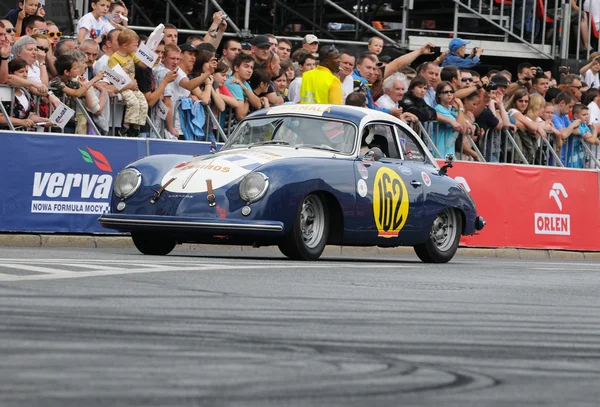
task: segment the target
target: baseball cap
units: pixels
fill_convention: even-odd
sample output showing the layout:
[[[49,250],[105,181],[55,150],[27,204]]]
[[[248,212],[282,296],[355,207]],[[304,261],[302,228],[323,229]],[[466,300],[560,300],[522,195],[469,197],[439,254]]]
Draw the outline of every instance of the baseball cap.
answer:
[[[507,87],[509,86],[509,82],[507,78],[504,75],[498,74],[495,75],[491,77],[491,82],[493,82],[497,85],[503,87]]]
[[[307,34],[303,39],[303,43],[311,44],[317,42],[318,44],[319,40],[318,39],[315,35],[311,34]]]
[[[186,51],[190,52],[194,52],[196,51],[196,47],[188,43],[183,43],[185,44],[179,45],[179,47],[181,52],[186,52]]]
[[[463,40],[459,38],[455,38],[451,40],[449,44],[449,50],[453,52],[454,52],[458,49],[463,46],[471,43],[471,41],[469,41]]]
[[[269,39],[269,38],[263,35],[257,35],[252,39],[251,44],[252,46],[259,47],[271,46]]]

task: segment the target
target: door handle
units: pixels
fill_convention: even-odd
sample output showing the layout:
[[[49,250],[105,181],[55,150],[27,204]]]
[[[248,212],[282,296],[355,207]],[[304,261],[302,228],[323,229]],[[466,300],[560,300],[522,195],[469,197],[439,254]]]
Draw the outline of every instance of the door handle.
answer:
[[[414,180],[409,183],[414,187],[418,187],[422,185],[422,183],[418,181]]]

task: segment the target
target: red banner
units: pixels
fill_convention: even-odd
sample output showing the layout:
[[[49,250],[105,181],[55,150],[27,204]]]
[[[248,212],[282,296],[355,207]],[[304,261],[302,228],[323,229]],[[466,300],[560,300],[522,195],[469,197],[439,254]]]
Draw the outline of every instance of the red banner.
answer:
[[[483,216],[487,223],[486,227],[476,235],[462,238],[461,244],[468,246],[483,247],[504,247],[584,250],[600,250],[600,206],[599,175],[598,171],[539,167],[504,164],[485,164],[466,162],[454,162],[454,168],[448,170],[448,174],[464,185],[475,201],[479,215]]]

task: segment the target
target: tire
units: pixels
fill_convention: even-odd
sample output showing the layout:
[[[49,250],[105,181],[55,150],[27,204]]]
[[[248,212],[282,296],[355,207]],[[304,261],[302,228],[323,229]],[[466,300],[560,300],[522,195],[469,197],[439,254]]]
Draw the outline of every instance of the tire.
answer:
[[[415,245],[414,249],[418,257],[425,263],[448,263],[454,256],[458,248],[460,240],[462,228],[462,218],[458,211],[454,209],[448,208],[438,214],[432,225],[429,238],[425,243]]]
[[[136,248],[142,253],[146,255],[167,255],[173,250],[177,242],[174,238],[155,233],[153,234],[146,232],[132,232],[131,235]]]
[[[329,209],[324,198],[317,194],[311,194],[306,196],[298,208],[290,235],[286,237],[284,242],[279,245],[280,251],[286,256],[295,260],[315,260],[320,257],[327,243],[329,234]]]

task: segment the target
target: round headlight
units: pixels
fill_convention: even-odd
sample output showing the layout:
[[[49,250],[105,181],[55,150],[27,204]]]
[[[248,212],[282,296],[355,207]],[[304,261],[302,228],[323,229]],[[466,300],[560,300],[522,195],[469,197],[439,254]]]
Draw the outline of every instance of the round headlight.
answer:
[[[268,186],[269,181],[268,177],[264,174],[259,172],[251,172],[244,178],[240,184],[239,190],[240,192],[240,196],[244,201],[249,202],[253,202],[259,200],[266,193]]]
[[[141,184],[141,173],[137,169],[133,168],[126,168],[119,173],[115,179],[113,189],[116,196],[121,199],[125,199],[133,195],[139,188]]]

